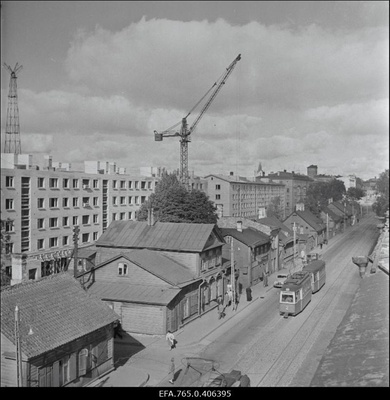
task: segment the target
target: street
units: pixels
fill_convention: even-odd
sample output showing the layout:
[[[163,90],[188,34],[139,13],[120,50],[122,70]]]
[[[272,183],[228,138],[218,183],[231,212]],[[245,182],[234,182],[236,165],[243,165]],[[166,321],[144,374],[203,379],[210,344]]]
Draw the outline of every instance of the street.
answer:
[[[311,301],[305,310],[296,316],[286,319],[278,314],[278,300],[279,289],[269,288],[255,311],[251,308],[244,311],[239,324],[234,324],[233,320],[228,322],[224,334],[218,337],[218,333],[209,335],[199,356],[218,360],[220,371],[240,370],[251,378],[251,386],[308,386],[324,351],[332,338],[347,309],[360,282],[358,269],[351,261],[353,256],[370,254],[378,236],[375,217],[371,216],[361,220],[359,224],[348,228],[346,232],[335,237],[323,250],[323,259],[327,264],[327,280],[325,286],[313,296]]]

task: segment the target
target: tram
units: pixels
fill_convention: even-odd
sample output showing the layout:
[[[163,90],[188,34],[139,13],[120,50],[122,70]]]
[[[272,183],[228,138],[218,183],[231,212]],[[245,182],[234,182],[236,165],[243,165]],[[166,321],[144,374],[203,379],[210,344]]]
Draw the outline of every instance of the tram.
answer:
[[[326,281],[326,277],[325,262],[321,260],[317,260],[310,263],[303,268],[303,271],[307,271],[310,273],[311,277],[311,281],[312,293],[314,293],[320,290],[322,286],[324,286]]]
[[[312,295],[311,276],[310,272],[306,271],[300,271],[292,274],[284,283],[280,291],[280,300],[279,311],[281,316],[282,314],[286,318],[290,315],[296,315],[304,309],[311,300]]]

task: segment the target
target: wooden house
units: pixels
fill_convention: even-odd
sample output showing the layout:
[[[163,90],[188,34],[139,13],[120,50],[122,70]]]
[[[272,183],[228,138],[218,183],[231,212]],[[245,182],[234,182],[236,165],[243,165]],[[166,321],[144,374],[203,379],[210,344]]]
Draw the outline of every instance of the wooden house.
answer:
[[[87,287],[91,293],[110,304],[121,316],[121,324],[126,331],[153,334],[165,334],[167,330],[175,331],[185,324],[216,306],[217,297],[225,292],[230,273],[230,262],[222,259],[222,248],[225,244],[218,227],[213,224],[203,224],[124,221],[112,221],[106,232],[96,241],[96,266],[92,272],[87,272],[83,275],[94,275]],[[80,276],[86,283],[90,279]]]
[[[227,243],[232,243],[234,252],[234,260],[239,271],[239,276],[238,281],[240,285],[239,287],[246,288],[250,287],[260,282],[263,278],[264,273],[269,272],[269,254],[271,246],[271,242],[270,237],[250,227],[246,228],[242,228],[242,222],[238,220],[236,228],[221,228],[222,235]],[[223,250],[225,258],[231,258],[231,250],[230,246],[225,246]]]
[[[341,230],[343,230],[348,226],[352,225],[352,217],[353,215],[351,206],[347,203],[343,204],[342,202],[336,201],[329,204],[328,208],[341,218],[340,225],[341,223]]]
[[[113,340],[114,326],[119,318],[107,305],[89,296],[81,286],[67,271],[45,277],[38,281],[28,281],[5,288],[1,292],[1,386],[15,386],[38,387],[86,386],[104,374],[114,369],[113,350]],[[18,309],[18,318],[15,314],[16,305]]]
[[[291,213],[283,222],[284,224],[293,229],[295,223],[296,231],[302,234],[310,234],[314,236],[315,240],[315,245],[317,246],[323,243],[326,238],[326,226],[321,219],[316,216],[311,212],[309,210],[305,210],[302,203],[299,208],[297,204],[297,210]]]
[[[328,233],[328,237],[329,239],[335,236],[336,234],[341,232],[342,228],[343,217],[335,212],[331,209],[329,207],[325,207],[321,212],[321,218],[324,223],[327,224]]]

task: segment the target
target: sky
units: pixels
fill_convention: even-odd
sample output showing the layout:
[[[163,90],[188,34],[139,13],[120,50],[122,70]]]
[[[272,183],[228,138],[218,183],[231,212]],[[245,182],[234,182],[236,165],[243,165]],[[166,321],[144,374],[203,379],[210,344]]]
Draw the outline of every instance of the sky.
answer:
[[[22,153],[33,154],[35,160],[42,159],[44,154],[51,154],[54,161],[71,163],[75,168],[82,167],[85,160],[111,161],[130,172],[138,171],[140,167],[164,167],[171,171],[180,166],[180,143],[177,137],[164,138],[162,142],[154,141],[154,131],[163,131],[181,121],[220,77],[239,53],[241,59],[193,132],[188,146],[189,170],[200,176],[231,173],[252,178],[260,163],[266,174],[284,169],[306,174],[308,165],[317,164],[319,174],[344,175],[354,174],[364,180],[380,175],[389,165],[389,2],[383,1],[122,1],[1,1],[1,60],[12,68],[18,63],[24,67],[18,74],[17,89]],[[1,69],[1,147],[4,143],[10,74],[6,68]],[[187,118],[190,127],[201,109],[202,103]]]

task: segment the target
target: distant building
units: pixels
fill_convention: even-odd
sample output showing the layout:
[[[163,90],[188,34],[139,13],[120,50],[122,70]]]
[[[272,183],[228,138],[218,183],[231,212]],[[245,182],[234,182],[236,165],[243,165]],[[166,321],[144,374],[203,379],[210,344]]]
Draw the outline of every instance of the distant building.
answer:
[[[306,198],[306,193],[309,186],[313,181],[313,179],[305,175],[300,174],[293,172],[295,171],[289,172],[288,173],[286,170],[275,173],[269,173],[268,175],[261,178],[255,178],[259,181],[264,181],[264,179],[268,179],[270,183],[271,182],[276,183],[283,184],[285,188],[285,209],[284,218],[288,215],[294,210],[297,203],[304,202]]]
[[[252,218],[257,218],[259,215],[259,209],[263,207],[267,207],[277,201],[280,208],[284,212],[285,204],[285,188],[284,183],[260,181],[243,177],[235,176],[232,172],[229,176],[225,175],[211,174],[204,177],[207,182],[207,194],[210,200],[214,202],[217,208],[217,212],[219,216],[226,216]]]

